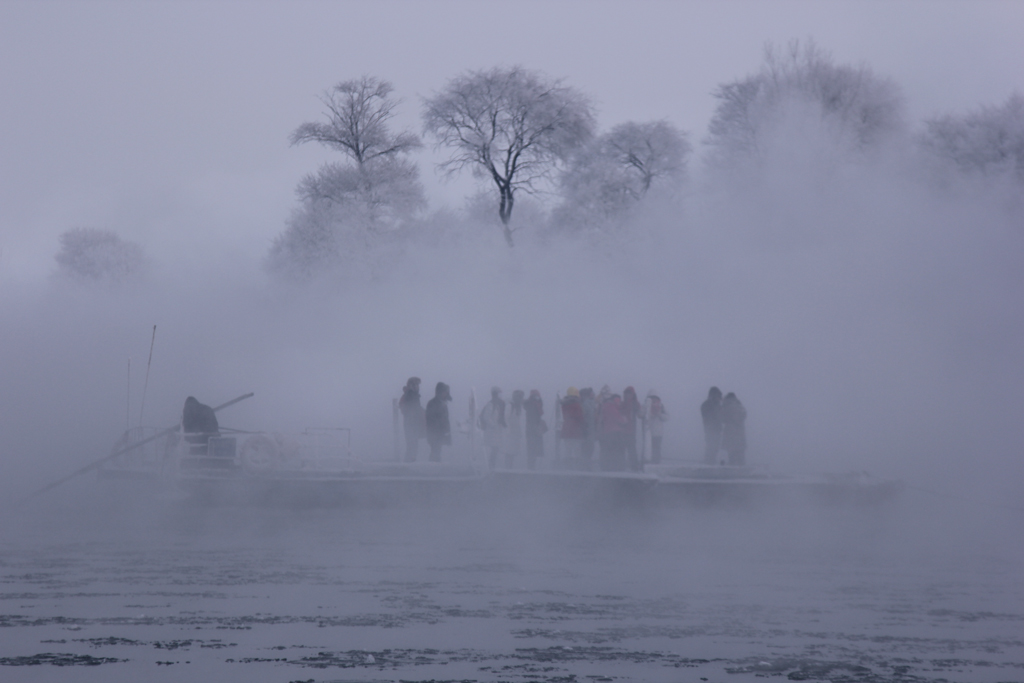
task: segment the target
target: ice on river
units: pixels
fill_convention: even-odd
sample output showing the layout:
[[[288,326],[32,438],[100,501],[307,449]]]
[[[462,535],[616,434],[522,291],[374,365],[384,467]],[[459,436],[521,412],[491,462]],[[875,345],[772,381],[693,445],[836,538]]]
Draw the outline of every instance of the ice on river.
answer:
[[[496,508],[272,509],[197,506],[184,500],[118,500],[84,485],[58,503],[6,515],[0,543],[0,681],[269,681],[749,681],[765,679],[852,681],[1024,681],[1024,570],[1019,514],[932,500],[910,491],[898,505],[857,511],[798,508],[633,510],[534,505]]]

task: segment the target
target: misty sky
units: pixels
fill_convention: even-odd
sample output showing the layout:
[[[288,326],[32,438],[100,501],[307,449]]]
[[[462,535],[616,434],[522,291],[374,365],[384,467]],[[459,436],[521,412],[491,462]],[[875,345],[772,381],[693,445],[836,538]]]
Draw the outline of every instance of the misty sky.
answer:
[[[1004,101],[1013,91],[1024,92],[1024,3],[1018,2],[528,2],[175,2],[6,2],[0,4],[0,282],[38,280],[53,270],[58,234],[72,227],[110,228],[162,258],[188,264],[200,258],[193,246],[201,239],[212,255],[256,268],[294,205],[294,187],[301,176],[334,156],[314,145],[288,147],[287,136],[298,124],[321,116],[317,95],[336,82],[369,73],[392,81],[401,99],[398,124],[420,130],[420,101],[461,71],[517,63],[563,78],[594,98],[603,130],[625,120],[667,119],[701,140],[712,110],[714,86],[757,70],[765,42],[811,37],[840,63],[866,63],[904,88],[910,121]],[[443,184],[432,170],[436,154],[428,147],[419,155],[422,177],[434,209],[446,203],[457,208],[474,188],[468,179]]]

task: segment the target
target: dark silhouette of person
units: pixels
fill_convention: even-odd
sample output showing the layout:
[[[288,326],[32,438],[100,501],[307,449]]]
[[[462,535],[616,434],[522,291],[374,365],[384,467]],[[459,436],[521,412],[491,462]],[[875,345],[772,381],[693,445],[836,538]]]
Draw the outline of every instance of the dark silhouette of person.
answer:
[[[451,430],[447,402],[451,401],[450,388],[444,382],[438,382],[435,388],[435,395],[427,404],[425,411],[426,438],[430,447],[430,462],[441,462],[441,450],[443,445],[451,445]]]
[[[421,381],[419,377],[410,377],[403,389],[403,394],[399,402],[399,408],[402,413],[406,447],[405,462],[412,462],[416,461],[419,441],[424,436],[425,426],[425,415],[419,392]]]
[[[715,464],[722,440],[722,392],[716,387],[710,387],[707,398],[701,405],[701,413],[703,424],[705,440],[705,464]]]
[[[721,405],[722,431],[722,445],[728,456],[728,463],[732,466],[745,466],[745,453],[747,445],[745,431],[745,421],[747,413],[745,408],[734,393],[730,392],[725,397]]]
[[[214,410],[209,406],[201,403],[192,396],[188,396],[185,402],[182,415],[182,431],[186,441],[194,446],[190,451],[205,453],[211,436],[219,436],[219,425]]]

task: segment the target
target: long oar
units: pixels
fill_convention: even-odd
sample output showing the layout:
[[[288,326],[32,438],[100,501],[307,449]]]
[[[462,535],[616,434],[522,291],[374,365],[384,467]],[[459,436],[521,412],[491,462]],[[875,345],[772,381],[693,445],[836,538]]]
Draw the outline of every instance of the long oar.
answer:
[[[152,333],[151,346],[149,353],[149,358],[146,371],[144,386],[142,394],[140,410],[139,427],[141,431],[143,421],[143,417],[149,377],[153,353],[153,349],[155,344],[155,337],[157,326],[154,324]]]
[[[87,465],[58,480],[51,483],[33,493],[25,499],[26,501],[36,497],[78,476],[96,468],[105,462],[175,431],[180,427],[176,424],[150,437],[123,447],[106,456]],[[250,392],[218,406],[212,409],[216,412],[249,398],[253,396],[254,392]]]

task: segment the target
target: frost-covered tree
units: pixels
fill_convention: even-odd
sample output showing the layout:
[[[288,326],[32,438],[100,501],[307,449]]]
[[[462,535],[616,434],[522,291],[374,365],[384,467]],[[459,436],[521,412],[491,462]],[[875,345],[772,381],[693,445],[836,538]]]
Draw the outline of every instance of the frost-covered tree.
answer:
[[[361,167],[349,164],[329,163],[321,167],[317,173],[308,175],[301,180],[295,192],[304,204],[333,204],[355,222],[372,228],[393,227],[424,205],[423,191],[419,181],[417,168],[403,159],[381,158],[367,163]]]
[[[551,180],[556,169],[572,152],[591,138],[594,125],[593,110],[588,98],[578,91],[542,74],[519,67],[469,72],[450,80],[442,91],[425,101],[424,122],[425,130],[434,136],[438,147],[450,149],[450,157],[439,166],[448,173],[455,173],[469,166],[474,175],[492,181],[499,195],[498,214],[507,244],[512,247],[514,229],[510,223],[517,192],[535,193],[546,182]]]
[[[322,94],[326,121],[301,124],[290,136],[292,144],[317,142],[342,153],[347,161],[324,164],[318,171],[303,178],[296,190],[300,204],[289,219],[285,232],[276,240],[267,262],[272,270],[294,274],[311,274],[315,271],[337,265],[348,255],[375,248],[383,235],[398,228],[426,203],[417,168],[408,158],[409,153],[422,145],[417,136],[409,132],[393,133],[389,125],[398,103],[390,96],[394,89],[390,82],[367,76],[343,82]]]
[[[897,86],[888,79],[876,76],[868,67],[838,65],[812,42],[793,41],[783,51],[771,45],[766,46],[764,62],[759,72],[742,79],[721,85],[713,93],[718,101],[705,142],[711,147],[711,161],[726,165],[757,157],[762,153],[781,120],[795,108],[812,111],[836,138],[856,149],[863,149],[874,145],[902,127],[902,97]]]
[[[368,76],[362,78],[341,82],[323,94],[320,100],[326,108],[327,122],[308,122],[301,125],[289,137],[293,145],[314,141],[340,151],[361,167],[378,159],[397,158],[421,146],[418,137],[411,132],[391,133],[389,125],[398,102],[392,99],[393,85],[387,81]]]
[[[940,157],[947,160],[964,172],[989,175],[1000,174],[1012,175],[1019,182],[1024,182],[1024,98],[1019,94],[1014,94],[1001,106],[984,107],[963,116],[948,115],[928,121],[924,141],[927,148]]]
[[[59,235],[60,248],[55,257],[61,275],[78,282],[101,282],[120,284],[137,280],[144,274],[146,259],[142,249],[138,244],[123,240],[113,231],[91,228],[74,228]]]
[[[644,198],[653,187],[663,186],[670,187],[681,181],[685,173],[687,158],[692,149],[684,133],[665,120],[643,123],[627,122],[598,137],[574,154],[559,179],[563,202],[555,211],[555,222],[584,225],[621,216]]]

